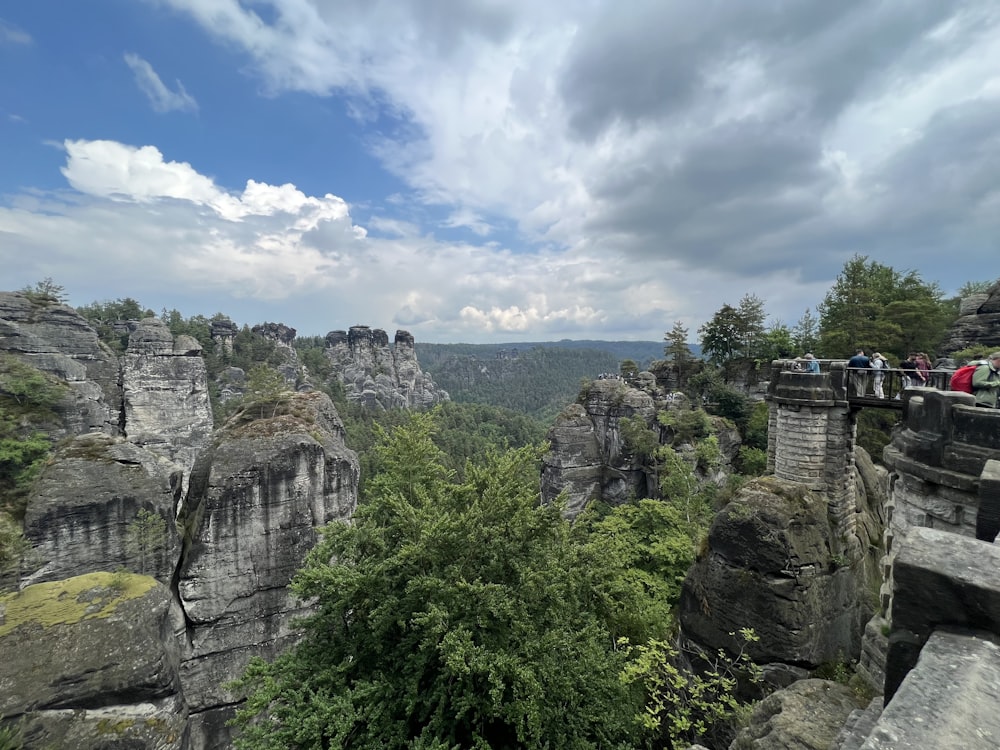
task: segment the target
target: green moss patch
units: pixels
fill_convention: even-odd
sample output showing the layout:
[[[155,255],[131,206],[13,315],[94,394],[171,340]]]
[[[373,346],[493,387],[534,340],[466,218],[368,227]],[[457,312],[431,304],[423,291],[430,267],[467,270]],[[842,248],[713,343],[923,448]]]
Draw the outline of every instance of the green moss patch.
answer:
[[[18,592],[0,597],[0,607],[5,608],[4,621],[0,626],[0,638],[21,625],[32,624],[48,627],[79,622],[85,619],[107,618],[124,602],[144,595],[158,583],[152,577],[122,572],[117,573],[95,572],[60,581],[37,584]]]

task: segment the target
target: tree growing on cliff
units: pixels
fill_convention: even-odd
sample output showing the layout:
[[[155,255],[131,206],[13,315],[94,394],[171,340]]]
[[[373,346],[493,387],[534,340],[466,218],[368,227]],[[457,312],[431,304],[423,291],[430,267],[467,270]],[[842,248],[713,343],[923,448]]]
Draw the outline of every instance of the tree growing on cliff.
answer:
[[[158,514],[147,509],[141,509],[126,529],[125,542],[125,548],[128,555],[138,559],[139,567],[138,573],[146,574],[148,565],[152,562],[155,555],[164,548],[167,542],[167,525],[165,519]]]
[[[246,388],[246,397],[251,405],[259,408],[261,418],[265,417],[265,410],[271,406],[271,417],[275,416],[278,408],[283,401],[291,392],[283,376],[268,365],[261,364],[251,368],[247,375]]]
[[[593,575],[558,508],[539,504],[537,480],[538,450],[528,448],[493,456],[486,467],[471,467],[462,483],[453,483],[431,438],[430,415],[418,415],[382,439],[377,449],[381,471],[350,525],[330,525],[292,584],[299,597],[317,601],[318,611],[303,622],[303,641],[270,665],[256,659],[236,686],[250,693],[236,720],[242,731],[236,746],[254,750],[294,747],[387,748],[618,747],[634,734],[633,716],[641,710],[641,693],[620,682],[624,655],[615,648],[615,638],[595,610]]]
[[[695,365],[695,359],[688,343],[688,330],[680,321],[676,321],[671,330],[666,333],[664,337],[666,344],[664,351],[665,358],[672,363],[677,373],[678,383],[677,388],[682,390]]]

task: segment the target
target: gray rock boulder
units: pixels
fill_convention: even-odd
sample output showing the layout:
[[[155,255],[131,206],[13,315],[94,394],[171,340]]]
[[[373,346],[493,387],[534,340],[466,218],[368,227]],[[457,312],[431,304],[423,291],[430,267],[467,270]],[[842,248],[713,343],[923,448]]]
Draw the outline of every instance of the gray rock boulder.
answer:
[[[753,710],[748,726],[740,731],[728,750],[830,750],[833,741],[851,713],[863,705],[849,687],[834,682],[817,679],[805,679],[797,682],[764,698]]]
[[[104,750],[110,748],[154,748],[158,750],[182,750],[188,747],[187,714],[181,690],[179,649],[172,635],[169,591],[152,578],[127,574],[94,573],[57,582],[39,584],[0,598],[0,687],[0,715],[21,724],[26,748],[73,748],[77,750]]]
[[[773,662],[810,668],[826,662],[848,660],[858,655],[864,624],[871,616],[873,601],[866,582],[854,574],[844,541],[839,538],[827,512],[826,497],[799,484],[766,476],[748,483],[730,504],[717,514],[709,533],[707,548],[686,576],[679,606],[682,631],[695,642],[710,649],[735,647],[729,633],[751,626],[761,639],[746,649],[755,662],[763,665]]]

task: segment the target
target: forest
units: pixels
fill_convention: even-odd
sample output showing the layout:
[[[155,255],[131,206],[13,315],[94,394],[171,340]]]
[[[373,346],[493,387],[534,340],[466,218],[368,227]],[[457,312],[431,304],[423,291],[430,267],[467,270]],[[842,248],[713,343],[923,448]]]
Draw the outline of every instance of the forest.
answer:
[[[253,750],[288,748],[553,748],[683,748],[696,741],[710,748],[727,747],[760,693],[760,673],[741,650],[716,654],[685,652],[678,643],[674,609],[684,576],[703,546],[713,515],[748,477],[762,473],[767,437],[766,408],[741,390],[734,374],[760,370],[773,359],[812,352],[819,358],[846,358],[857,348],[876,347],[894,362],[916,350],[934,353],[958,314],[958,298],[946,298],[936,284],[859,255],[848,261],[824,299],[792,324],[768,319],[764,301],[751,294],[721,307],[693,336],[680,322],[666,321],[660,360],[639,362],[590,348],[531,347],[480,380],[470,376],[469,352],[449,352],[421,364],[453,397],[427,413],[369,412],[347,401],[317,338],[294,341],[296,354],[312,382],[333,398],[361,464],[360,503],[352,524],[329,526],[291,584],[299,597],[316,602],[315,612],[300,623],[300,643],[273,662],[255,661],[234,685],[246,698],[237,717],[238,747]],[[676,387],[690,396],[690,410],[657,416],[674,438],[662,445],[646,424],[624,423],[625,441],[657,467],[659,495],[610,508],[599,501],[571,524],[556,505],[539,503],[538,475],[546,431],[559,411],[586,391],[587,381],[608,370],[631,376],[639,369],[676,372]],[[0,370],[0,565],[16,553],[16,523],[31,483],[52,447],[43,429],[61,384],[7,356]],[[232,355],[221,360],[212,346],[209,318],[165,310],[159,314],[174,334],[192,335],[203,344],[217,425],[240,411],[277,401],[292,386],[274,375],[287,355],[245,326],[236,335]],[[78,308],[108,346],[122,353],[128,334],[116,322],[156,314],[129,297]],[[735,471],[723,486],[702,479],[718,459],[712,418],[736,426],[744,443]],[[877,458],[892,424],[884,415],[859,424],[859,442]],[[220,401],[216,378],[231,366],[249,373],[243,399]],[[46,279],[26,292],[59,301],[62,289]],[[967,282],[959,296],[987,290],[993,281]],[[983,351],[948,352],[958,360],[983,355]],[[754,632],[733,633],[737,643],[750,643]]]

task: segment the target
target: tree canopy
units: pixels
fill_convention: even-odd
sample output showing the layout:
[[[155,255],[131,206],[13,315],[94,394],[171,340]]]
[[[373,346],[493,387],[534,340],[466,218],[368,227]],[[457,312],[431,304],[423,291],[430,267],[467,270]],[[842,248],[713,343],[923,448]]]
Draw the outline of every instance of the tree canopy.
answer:
[[[828,357],[848,357],[858,348],[874,349],[903,358],[911,351],[932,352],[943,337],[955,313],[936,284],[928,284],[914,271],[901,272],[860,255],[854,255],[846,264],[819,307],[820,317],[819,348],[822,355]]]

